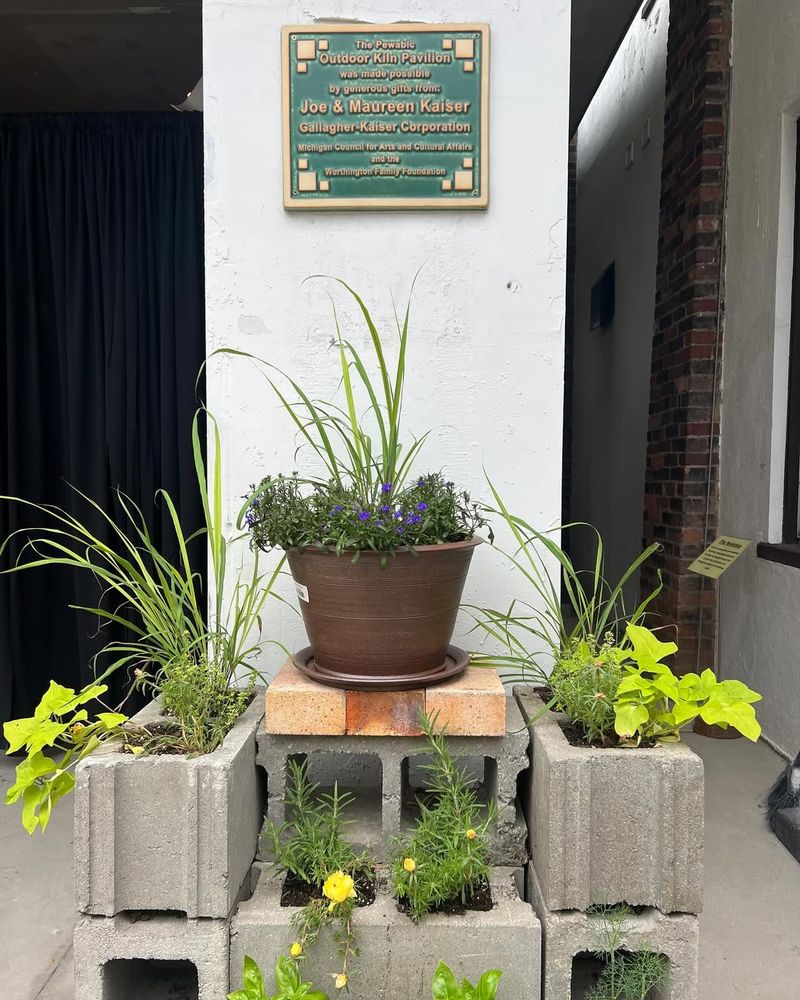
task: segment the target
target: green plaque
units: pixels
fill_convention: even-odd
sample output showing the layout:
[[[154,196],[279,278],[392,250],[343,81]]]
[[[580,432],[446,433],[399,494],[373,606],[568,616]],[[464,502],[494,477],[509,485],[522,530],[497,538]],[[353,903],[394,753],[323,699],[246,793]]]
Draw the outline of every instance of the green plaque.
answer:
[[[284,205],[289,210],[348,209],[485,209],[488,204],[488,24],[431,24],[286,26],[282,29]]]

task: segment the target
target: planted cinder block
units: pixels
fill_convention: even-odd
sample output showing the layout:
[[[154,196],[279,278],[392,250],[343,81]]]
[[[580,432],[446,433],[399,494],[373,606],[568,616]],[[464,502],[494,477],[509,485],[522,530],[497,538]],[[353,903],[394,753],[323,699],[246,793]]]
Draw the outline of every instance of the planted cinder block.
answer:
[[[386,885],[385,874],[380,877],[375,903],[355,909],[354,924],[358,939],[359,955],[350,962],[349,998],[355,1000],[430,1000],[432,975],[440,959],[446,961],[458,976],[475,981],[485,969],[498,968],[504,971],[501,989],[504,1000],[540,1000],[541,925],[529,905],[521,899],[518,884],[519,869],[495,868],[489,877],[495,906],[488,912],[469,911],[458,915],[429,914],[417,925],[400,912]],[[264,872],[251,899],[240,906],[231,924],[231,989],[241,988],[244,955],[249,955],[261,965],[268,994],[273,983],[273,969],[278,956],[285,954],[295,935],[290,921],[297,908],[280,906],[281,881]],[[330,929],[325,930],[301,964],[302,979],[313,982],[317,989],[333,994],[331,974],[338,970],[340,961]]]
[[[547,908],[534,868],[530,865],[528,871],[528,895],[541,923],[543,938],[543,955],[542,1000],[569,1000],[578,994],[582,961],[590,960],[605,948],[603,933],[604,923],[601,915],[574,911],[552,911]],[[649,1000],[697,1000],[699,925],[697,916],[690,914],[665,914],[654,908],[644,908],[630,914],[625,921],[626,929],[620,944],[620,949],[632,953],[646,951],[663,956],[669,963],[669,984],[666,990],[648,993]]]
[[[83,913],[110,916],[125,910],[177,911],[191,917],[225,918],[230,914],[254,859],[264,812],[263,776],[255,766],[256,734],[263,717],[263,695],[259,692],[214,753],[192,758],[175,755],[133,756],[111,746],[92,755],[77,767],[75,811],[75,888],[77,907]],[[137,724],[149,724],[160,718],[158,704],[152,703],[135,717]]]
[[[126,913],[110,917],[82,915],[74,930],[75,997],[81,1000],[139,1000],[146,997],[174,997],[183,1000],[222,1000],[228,992],[229,921],[213,919],[189,919],[176,915]]]
[[[417,736],[323,736],[274,734],[261,732],[258,737],[257,763],[268,773],[267,818],[279,826],[285,820],[288,759],[308,759],[310,779],[328,788],[337,780],[340,789],[351,790],[357,798],[348,817],[353,821],[347,837],[372,851],[379,860],[385,860],[393,838],[411,825],[415,814],[416,787],[425,781],[419,765],[430,752],[425,738]],[[510,697],[506,702],[506,734],[502,736],[449,736],[448,746],[473,768],[484,800],[496,802],[497,812],[490,858],[494,865],[523,865],[527,863],[527,830],[517,805],[518,775],[528,767],[528,733],[517,705]]]
[[[529,826],[531,857],[547,907],[551,910],[585,910],[594,905],[622,903],[656,907],[665,912],[699,913],[702,904],[704,778],[702,760],[682,743],[647,749],[616,748],[598,749],[570,745],[555,714],[547,713],[530,726],[531,772],[521,800]],[[528,722],[544,707],[537,694],[517,688],[516,698]]]

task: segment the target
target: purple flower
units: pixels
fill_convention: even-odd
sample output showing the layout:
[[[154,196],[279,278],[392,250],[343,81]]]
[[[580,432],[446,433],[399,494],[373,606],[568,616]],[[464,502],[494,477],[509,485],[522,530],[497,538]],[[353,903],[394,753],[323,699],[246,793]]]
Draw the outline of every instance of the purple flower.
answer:
[[[381,520],[377,520],[374,522],[376,526],[381,527],[383,527],[383,521]]]
[[[393,485],[390,481],[382,484],[381,491],[383,494],[387,494],[391,492]]]
[[[405,521],[406,525],[419,523],[421,519],[419,514],[413,513],[415,514],[410,514],[406,517]]]
[[[418,480],[417,485],[421,487],[422,486],[424,486],[426,481],[424,477],[420,477]]]
[[[399,535],[401,535],[402,534],[404,530],[402,526],[396,529],[396,533]]]
[[[389,512],[391,508],[387,505],[385,504],[380,506],[379,511],[384,514]]]
[[[371,516],[369,511],[363,510],[358,513],[358,519],[362,521],[362,522],[368,520]]]
[[[421,502],[417,504],[417,509],[420,511],[424,511],[428,509],[428,505],[424,502]]]
[[[341,512],[343,509],[343,505],[339,504],[337,504],[331,509],[330,514],[332,515],[336,513]]]
[[[404,515],[401,509],[397,509],[394,515],[396,519],[402,520],[404,516]]]

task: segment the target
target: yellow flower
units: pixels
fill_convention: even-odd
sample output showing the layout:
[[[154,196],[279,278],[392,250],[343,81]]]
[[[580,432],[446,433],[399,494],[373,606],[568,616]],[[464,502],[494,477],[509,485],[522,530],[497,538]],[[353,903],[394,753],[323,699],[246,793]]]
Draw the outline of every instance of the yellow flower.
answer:
[[[335,977],[335,989],[342,989],[347,986],[348,981],[348,977],[345,973],[341,973]]]
[[[303,951],[302,945],[296,941],[291,944],[290,949],[290,956],[295,959],[299,957]]]
[[[473,841],[475,840],[477,835],[475,829],[471,828],[466,831],[466,836],[468,840]]]
[[[403,867],[405,871],[409,873],[413,873],[416,869],[416,863],[414,859],[409,857],[406,857],[403,862]]]
[[[348,899],[355,898],[356,894],[352,877],[346,874],[341,871],[337,871],[330,875],[325,882],[323,886],[323,895],[330,900],[329,909],[333,909],[336,905],[343,903]]]

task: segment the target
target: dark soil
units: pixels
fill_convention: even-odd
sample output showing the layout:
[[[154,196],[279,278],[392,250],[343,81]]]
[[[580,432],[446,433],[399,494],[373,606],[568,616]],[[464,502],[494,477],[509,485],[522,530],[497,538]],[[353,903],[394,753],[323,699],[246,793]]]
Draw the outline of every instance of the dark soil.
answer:
[[[149,755],[186,755],[186,747],[180,742],[181,738],[180,728],[173,723],[165,720],[161,722],[152,723],[145,727],[139,727],[126,730],[125,740],[120,744],[121,753],[132,753],[131,747],[145,747]]]
[[[588,748],[603,749],[615,748],[620,746],[615,737],[613,742],[605,742],[597,741],[591,742],[587,740],[582,730],[577,727],[569,719],[559,719],[558,721],[563,733],[568,741],[572,746]],[[652,740],[646,740],[639,744],[639,748],[644,749],[653,748],[657,746],[656,742]]]
[[[293,874],[288,873],[283,884],[280,903],[281,907],[302,907],[312,900],[323,898],[322,887],[310,885]],[[362,871],[355,874],[354,879],[354,885],[357,893],[356,902],[357,907],[372,905],[376,897],[376,879],[374,871]]]
[[[442,913],[448,915],[462,915],[468,911],[475,911],[484,912],[492,910],[494,905],[488,880],[483,879],[468,897],[465,905],[459,896],[434,908],[429,912],[436,913]],[[400,912],[407,913],[409,908],[407,896],[398,900],[397,908]]]

